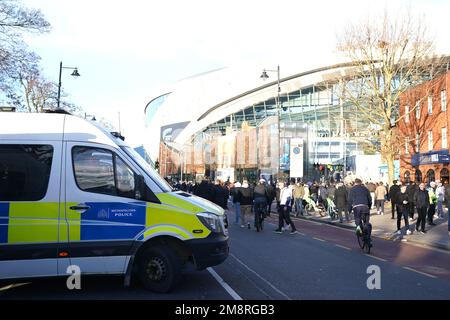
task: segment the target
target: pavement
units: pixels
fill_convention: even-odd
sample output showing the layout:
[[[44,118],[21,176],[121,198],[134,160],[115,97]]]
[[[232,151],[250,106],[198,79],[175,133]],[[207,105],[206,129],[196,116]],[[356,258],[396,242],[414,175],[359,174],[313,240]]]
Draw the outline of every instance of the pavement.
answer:
[[[409,221],[411,234],[406,236],[405,231],[403,218],[401,223],[402,231],[402,235],[396,234],[397,228],[397,219],[391,219],[391,208],[390,203],[385,203],[385,215],[378,215],[376,209],[372,209],[370,221],[372,224],[372,236],[382,238],[386,240],[393,241],[411,242],[412,243],[425,246],[433,247],[450,251],[450,235],[448,229],[448,212],[445,213],[445,218],[434,219],[435,226],[426,225],[427,234],[420,234],[415,231],[417,212],[415,215],[415,219]],[[346,222],[344,217],[344,222],[340,224],[339,219],[333,220],[323,212],[318,212],[310,211],[308,216],[299,216],[300,219],[304,219],[333,225],[348,229],[355,229],[355,224],[352,218],[350,222]]]

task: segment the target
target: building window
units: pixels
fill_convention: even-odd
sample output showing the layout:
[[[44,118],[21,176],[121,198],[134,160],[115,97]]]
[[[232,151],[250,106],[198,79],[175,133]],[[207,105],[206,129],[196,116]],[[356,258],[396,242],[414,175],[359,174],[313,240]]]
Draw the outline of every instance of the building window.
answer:
[[[442,145],[442,149],[447,149],[447,128],[445,127],[443,127],[441,131],[441,137]]]
[[[419,153],[420,151],[420,134],[416,134],[416,153]]]
[[[433,109],[432,102],[432,96],[428,96],[428,114],[431,115],[432,113],[432,107]]]
[[[432,130],[429,130],[428,133],[428,151],[431,151],[433,148],[433,134]]]
[[[410,110],[409,106],[405,106],[405,123],[409,123]]]
[[[427,182],[428,184],[433,181],[435,181],[435,174],[434,170],[430,169],[431,170],[428,170],[426,174],[427,178]]]
[[[440,172],[440,178],[441,182],[446,183],[450,182],[449,181],[449,170],[447,168],[443,168]]]
[[[420,114],[421,112],[420,107],[420,103],[418,100],[415,105],[416,119],[420,119]]]
[[[404,182],[408,184],[409,184],[411,180],[410,173],[409,171],[405,171],[404,176]]]
[[[406,137],[405,140],[405,154],[409,154],[409,137]]]
[[[415,181],[419,183],[423,182],[422,181],[422,173],[421,171],[417,169],[415,172]]]
[[[441,109],[442,111],[446,111],[446,90],[442,90],[441,93]]]

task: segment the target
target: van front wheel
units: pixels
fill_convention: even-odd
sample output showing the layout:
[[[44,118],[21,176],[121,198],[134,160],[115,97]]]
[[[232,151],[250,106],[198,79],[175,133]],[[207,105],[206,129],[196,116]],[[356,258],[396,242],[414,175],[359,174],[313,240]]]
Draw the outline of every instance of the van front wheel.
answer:
[[[177,284],[181,277],[182,262],[174,250],[169,247],[154,246],[156,247],[151,247],[145,250],[140,261],[138,269],[139,277],[141,282],[146,289],[156,292],[165,293],[169,292]]]

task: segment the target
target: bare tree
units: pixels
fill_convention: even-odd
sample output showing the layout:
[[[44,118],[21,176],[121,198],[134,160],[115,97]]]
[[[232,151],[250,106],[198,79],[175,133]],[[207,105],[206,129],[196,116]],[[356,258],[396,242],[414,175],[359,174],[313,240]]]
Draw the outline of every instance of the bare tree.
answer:
[[[355,106],[358,113],[365,117],[377,130],[381,141],[380,148],[381,153],[388,165],[389,183],[394,179],[394,161],[398,153],[399,146],[396,131],[397,124],[401,121],[404,116],[399,116],[399,95],[409,88],[431,78],[441,70],[437,67],[442,66],[442,59],[434,56],[434,43],[428,35],[424,21],[412,15],[409,11],[402,15],[392,18],[386,10],[381,16],[367,19],[356,24],[350,24],[338,39],[338,50],[351,60],[355,65],[342,81],[341,95],[346,102]]]
[[[0,89],[6,97],[13,100],[17,98],[17,93],[13,91],[19,83],[18,70],[22,68],[24,64],[29,63],[29,71],[36,66],[39,59],[35,54],[29,51],[23,40],[24,33],[41,33],[50,31],[50,25],[45,19],[40,11],[36,9],[31,9],[23,7],[20,0],[0,0]]]
[[[0,34],[2,41],[13,42],[20,41],[22,36],[23,32],[30,32],[37,33],[48,32],[50,29],[50,24],[44,17],[40,10],[36,9],[25,8],[21,6],[21,0],[0,0]]]

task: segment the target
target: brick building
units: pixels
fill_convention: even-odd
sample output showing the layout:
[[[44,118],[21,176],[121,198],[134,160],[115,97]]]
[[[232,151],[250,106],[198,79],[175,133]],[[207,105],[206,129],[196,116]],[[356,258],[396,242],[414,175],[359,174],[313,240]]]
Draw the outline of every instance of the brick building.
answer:
[[[450,89],[450,73],[448,70],[446,73],[407,91],[400,95],[400,110],[399,135],[400,163],[400,176],[402,181],[414,181],[427,183],[438,179],[449,182],[449,166],[450,162],[449,145],[450,115],[449,110],[449,102],[447,96]]]

